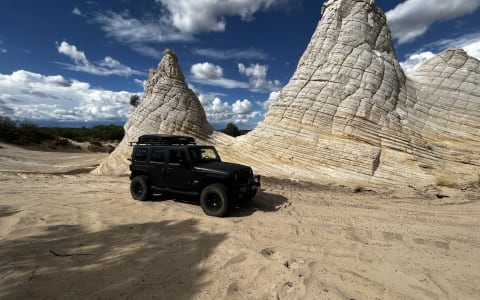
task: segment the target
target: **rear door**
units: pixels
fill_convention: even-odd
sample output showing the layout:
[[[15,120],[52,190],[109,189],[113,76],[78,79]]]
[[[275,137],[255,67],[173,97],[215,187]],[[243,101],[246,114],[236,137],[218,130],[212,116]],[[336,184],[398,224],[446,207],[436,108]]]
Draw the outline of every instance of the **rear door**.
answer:
[[[158,187],[162,187],[166,186],[166,180],[165,182],[166,174],[166,160],[167,152],[164,148],[156,147],[151,147],[150,152],[150,175],[152,179],[154,185]]]
[[[149,168],[148,163],[148,147],[137,146],[134,150],[134,153],[132,157],[132,165],[134,169],[134,170],[139,171],[147,172]]]

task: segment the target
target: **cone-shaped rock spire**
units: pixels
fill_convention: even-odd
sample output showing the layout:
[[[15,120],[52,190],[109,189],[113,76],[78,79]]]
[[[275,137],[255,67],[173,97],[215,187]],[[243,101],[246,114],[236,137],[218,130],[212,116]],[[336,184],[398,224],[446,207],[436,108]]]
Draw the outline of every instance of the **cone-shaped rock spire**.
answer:
[[[172,50],[166,49],[157,69],[151,69],[149,75],[141,102],[132,112],[130,117],[125,126],[125,137],[117,148],[97,170],[99,174],[119,174],[128,171],[127,159],[131,153],[131,148],[127,142],[136,141],[141,134],[171,134],[190,135],[202,140],[207,140],[214,130],[208,122],[203,108],[198,98],[192,90],[188,88],[178,61],[177,55]]]
[[[399,98],[407,96],[405,84],[406,78],[397,60],[386,22],[386,17],[373,1],[363,0],[330,0],[323,5],[323,16],[307,48],[299,62],[296,72],[269,111],[263,124],[249,135],[248,139],[250,143],[283,159],[287,158],[293,161],[309,164],[313,161],[320,165],[349,170],[367,175],[373,175],[379,166],[383,131],[399,125],[399,119],[395,111]]]
[[[441,54],[415,72],[411,79],[406,77],[397,59],[385,15],[373,0],[330,0],[325,2],[322,9],[323,15],[309,44],[298,64],[296,71],[267,114],[265,121],[252,132],[242,139],[241,143],[265,158],[260,160],[277,166],[282,165],[285,173],[292,177],[314,178],[321,175],[333,176],[342,180],[367,176],[368,180],[411,182],[414,173],[416,183],[431,182],[442,172],[463,170],[460,175],[478,176],[475,170],[480,165],[479,136],[479,76],[478,61],[454,50]]]

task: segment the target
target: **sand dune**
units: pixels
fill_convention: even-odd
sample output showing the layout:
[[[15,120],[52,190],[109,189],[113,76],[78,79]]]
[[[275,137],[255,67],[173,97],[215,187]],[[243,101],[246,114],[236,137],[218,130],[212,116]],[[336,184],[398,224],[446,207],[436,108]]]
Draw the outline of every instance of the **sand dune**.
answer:
[[[477,299],[480,292],[480,188],[450,189],[430,186],[425,188],[376,186],[359,188],[296,182],[271,178],[264,179],[262,191],[252,203],[235,208],[229,218],[215,218],[204,215],[200,207],[190,199],[175,199],[159,196],[154,201],[140,202],[130,199],[128,177],[104,177],[72,171],[75,164],[82,170],[97,158],[94,154],[81,154],[77,161],[68,160],[70,173],[46,174],[65,162],[61,154],[50,167],[24,164],[19,170],[10,170],[5,149],[0,149],[2,155],[0,178],[0,298],[5,299],[262,299]],[[20,158],[26,152],[12,151],[8,156]],[[51,155],[38,151],[38,157]]]

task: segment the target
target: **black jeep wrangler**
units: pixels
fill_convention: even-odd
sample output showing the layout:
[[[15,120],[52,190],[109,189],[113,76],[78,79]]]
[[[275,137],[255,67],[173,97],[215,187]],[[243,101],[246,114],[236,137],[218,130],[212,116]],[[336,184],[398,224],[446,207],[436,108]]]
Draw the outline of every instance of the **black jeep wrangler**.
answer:
[[[221,217],[226,215],[236,201],[253,199],[260,185],[260,176],[254,176],[251,167],[239,164],[222,162],[214,146],[206,146],[196,145],[194,138],[187,136],[157,135],[141,135],[137,142],[129,143],[133,148],[130,167],[131,173],[130,177],[131,181],[130,190],[133,198],[137,200],[148,200],[155,193],[174,193],[200,197],[200,204],[204,212],[208,215]]]

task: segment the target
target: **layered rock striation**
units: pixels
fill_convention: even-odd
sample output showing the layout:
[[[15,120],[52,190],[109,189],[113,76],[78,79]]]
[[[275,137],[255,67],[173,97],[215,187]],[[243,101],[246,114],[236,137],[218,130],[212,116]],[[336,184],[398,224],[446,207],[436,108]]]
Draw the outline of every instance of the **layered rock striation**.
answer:
[[[398,62],[385,15],[373,0],[329,0],[324,3],[322,10],[323,16],[292,77],[268,112],[264,122],[247,135],[233,140],[213,131],[197,98],[186,85],[175,54],[167,50],[157,70],[150,72],[141,105],[135,109],[125,127],[126,137],[120,146],[98,170],[101,174],[111,174],[126,170],[127,160],[131,150],[126,148],[126,141],[134,141],[140,135],[146,133],[169,133],[193,135],[202,142],[215,144],[226,159],[251,164],[257,172],[267,175],[317,181],[361,181],[365,182],[426,184],[435,183],[460,183],[480,180],[480,76],[479,61],[459,49],[450,49],[428,61],[408,78]]]
[[[407,148],[413,137],[403,134],[400,114],[396,111],[400,101],[415,102],[414,97],[407,92],[407,80],[398,62],[390,35],[385,16],[373,1],[341,1],[329,0],[323,6],[323,17],[298,64],[297,70],[268,113],[264,122],[245,139],[245,141],[283,161],[288,160],[290,164],[314,166],[317,170],[323,167],[371,176],[375,175],[381,163],[385,140],[389,140],[400,148]]]
[[[323,17],[298,64],[297,70],[267,114],[265,121],[241,141],[244,145],[251,145],[251,150],[270,158],[270,164],[285,164],[286,175],[293,177],[306,177],[310,179],[325,175],[341,180],[414,181],[424,183],[431,182],[441,174],[452,172],[463,180],[473,180],[478,176],[479,156],[479,108],[478,61],[459,50],[449,50],[439,55],[424,65],[410,78],[406,77],[398,62],[385,16],[373,1],[363,0],[329,0],[323,6]]]

